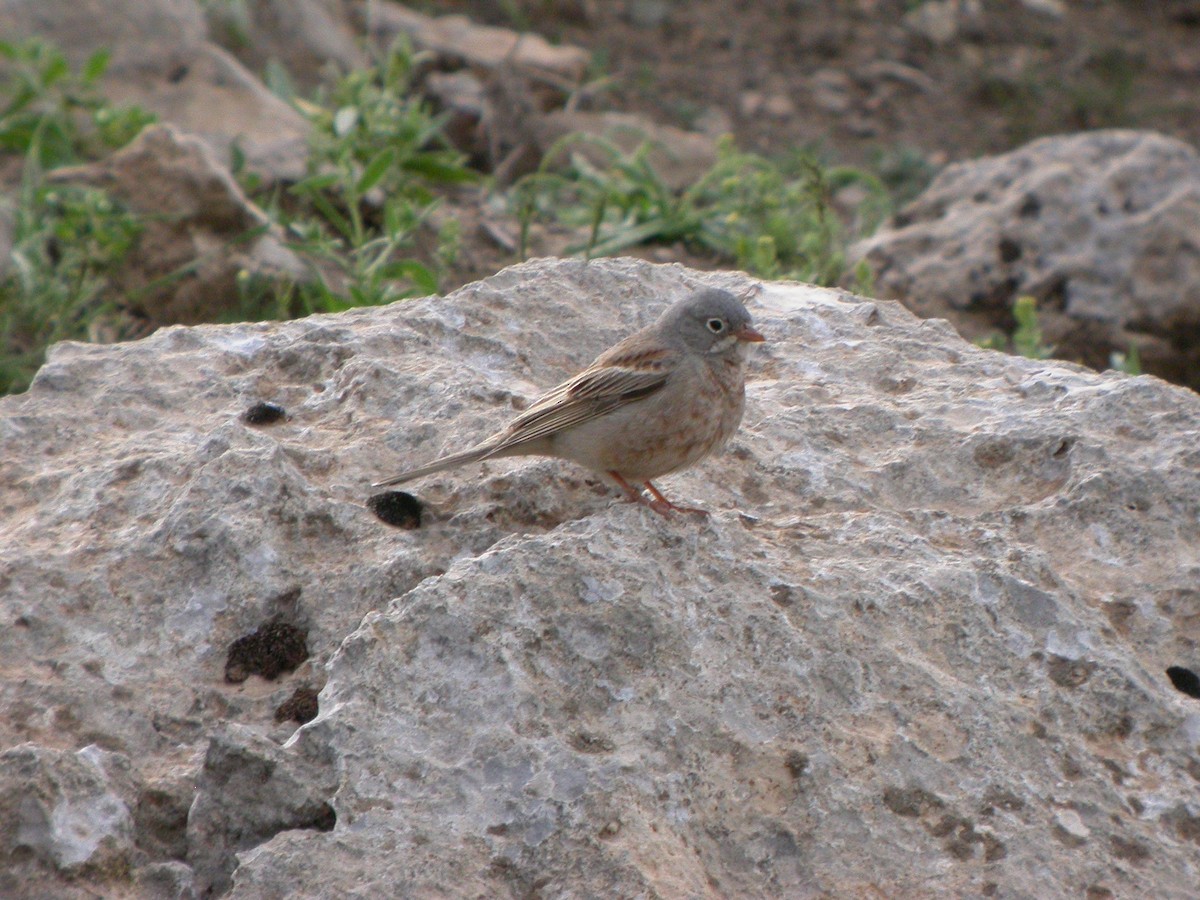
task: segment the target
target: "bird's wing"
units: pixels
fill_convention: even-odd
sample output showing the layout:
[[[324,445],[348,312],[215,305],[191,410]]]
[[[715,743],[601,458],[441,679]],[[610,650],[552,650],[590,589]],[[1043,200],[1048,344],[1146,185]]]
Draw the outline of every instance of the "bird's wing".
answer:
[[[639,354],[637,358],[614,358],[610,351],[577,376],[552,389],[512,422],[502,443],[504,447],[545,437],[657,392],[665,385],[674,366],[674,355],[665,350],[650,354]]]

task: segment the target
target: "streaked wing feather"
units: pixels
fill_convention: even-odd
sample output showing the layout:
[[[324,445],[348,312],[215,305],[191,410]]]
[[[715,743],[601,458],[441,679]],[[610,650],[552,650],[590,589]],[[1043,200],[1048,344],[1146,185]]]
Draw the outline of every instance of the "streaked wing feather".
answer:
[[[645,396],[658,390],[665,384],[669,371],[665,369],[649,370],[607,366],[586,370],[565,384],[564,394],[572,401],[579,402],[595,401],[604,403],[615,399],[622,403]]]
[[[605,366],[590,368],[553,389],[511,423],[503,447],[544,437],[655,393],[666,384],[669,373],[667,368],[650,371]]]

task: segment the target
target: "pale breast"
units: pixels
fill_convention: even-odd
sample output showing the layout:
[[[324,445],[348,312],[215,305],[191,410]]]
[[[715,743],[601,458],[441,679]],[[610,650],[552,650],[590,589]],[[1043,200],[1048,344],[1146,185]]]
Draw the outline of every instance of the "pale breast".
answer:
[[[744,374],[740,358],[688,358],[661,391],[581,425],[565,430],[554,438],[553,454],[600,472],[615,471],[630,483],[640,483],[690,466],[722,447],[735,433],[744,412]]]

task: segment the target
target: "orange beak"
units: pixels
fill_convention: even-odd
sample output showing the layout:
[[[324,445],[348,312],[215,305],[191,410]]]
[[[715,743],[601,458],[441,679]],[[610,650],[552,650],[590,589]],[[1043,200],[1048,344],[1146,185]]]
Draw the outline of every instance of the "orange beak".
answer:
[[[752,343],[764,342],[765,338],[760,332],[748,325],[747,324],[733,334],[739,340]]]

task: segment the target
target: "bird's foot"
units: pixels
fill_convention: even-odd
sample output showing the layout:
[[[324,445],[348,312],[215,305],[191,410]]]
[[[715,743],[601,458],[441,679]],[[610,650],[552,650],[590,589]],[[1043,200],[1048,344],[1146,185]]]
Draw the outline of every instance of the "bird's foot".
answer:
[[[709,513],[704,509],[693,507],[681,506],[673,503],[667,498],[650,482],[646,481],[644,486],[652,496],[654,503],[663,505],[667,510],[704,517],[708,517]]]
[[[667,498],[649,481],[642,483],[651,496],[647,497],[645,493],[631,485],[615,471],[609,471],[609,475],[626,494],[631,501],[644,505],[661,515],[669,518],[673,512],[691,514],[708,517],[707,511],[701,509],[676,505]]]

